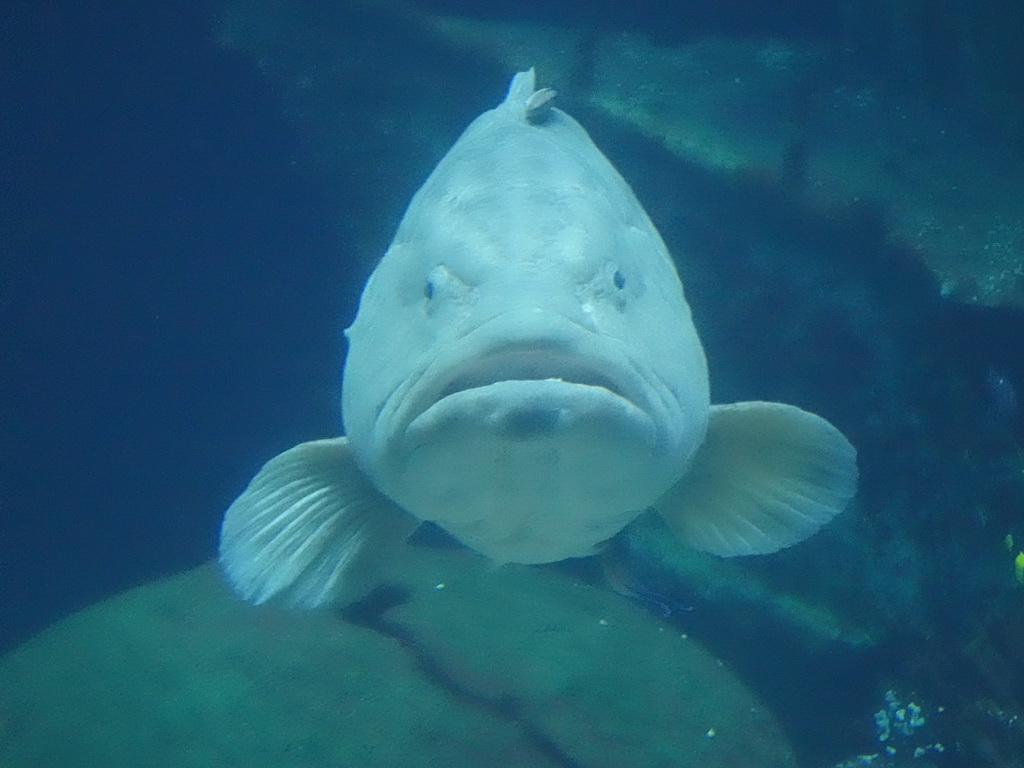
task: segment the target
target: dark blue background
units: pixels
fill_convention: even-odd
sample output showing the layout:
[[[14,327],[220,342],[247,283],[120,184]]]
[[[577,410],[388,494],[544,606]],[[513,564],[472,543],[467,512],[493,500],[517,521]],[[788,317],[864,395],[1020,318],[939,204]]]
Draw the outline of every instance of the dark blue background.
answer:
[[[358,282],[346,276],[346,243],[331,221],[315,176],[296,170],[297,138],[267,84],[248,63],[215,47],[208,8],[197,4],[82,3],[14,3],[1,11],[5,29],[0,76],[0,217],[3,434],[0,506],[0,650],[65,613],[137,582],[195,564],[213,555],[220,515],[260,461],[297,440],[337,433],[341,329],[354,310]]]

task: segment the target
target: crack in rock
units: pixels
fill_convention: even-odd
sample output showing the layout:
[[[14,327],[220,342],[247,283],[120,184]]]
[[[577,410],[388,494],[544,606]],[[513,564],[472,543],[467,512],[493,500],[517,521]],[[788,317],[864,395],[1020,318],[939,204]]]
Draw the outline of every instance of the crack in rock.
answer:
[[[410,592],[406,588],[395,586],[380,586],[365,598],[342,609],[338,613],[344,621],[376,632],[398,642],[401,648],[411,656],[424,679],[450,694],[453,698],[488,711],[514,724],[537,751],[562,768],[586,768],[586,766],[564,752],[556,742],[522,715],[520,704],[516,696],[506,695],[491,698],[472,691],[447,671],[441,663],[424,649],[410,629],[397,622],[387,620],[385,613],[410,600]]]

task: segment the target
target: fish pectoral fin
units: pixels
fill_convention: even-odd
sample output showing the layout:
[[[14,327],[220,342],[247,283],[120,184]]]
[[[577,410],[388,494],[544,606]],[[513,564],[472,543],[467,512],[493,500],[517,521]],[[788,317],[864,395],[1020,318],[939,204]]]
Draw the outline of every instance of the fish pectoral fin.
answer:
[[[691,547],[722,556],[764,554],[788,547],[812,535],[844,509],[855,493],[857,481],[856,451],[840,431],[823,418],[789,405],[764,402],[745,402],[712,407],[707,438],[699,450],[690,471],[654,504],[675,534]]]
[[[356,600],[377,584],[389,558],[416,526],[418,522],[378,491],[357,465],[346,437],[302,443],[268,461],[226,512],[220,531],[219,563],[239,596],[258,605],[276,597],[296,607],[310,608]]]

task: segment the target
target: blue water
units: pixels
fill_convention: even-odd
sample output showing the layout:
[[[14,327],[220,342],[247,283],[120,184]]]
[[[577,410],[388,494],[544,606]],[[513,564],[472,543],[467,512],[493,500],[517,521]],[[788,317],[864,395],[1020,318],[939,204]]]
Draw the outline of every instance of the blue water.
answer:
[[[342,4],[331,13],[357,17],[369,49],[388,50],[360,95],[331,118],[303,113],[319,98],[314,71],[307,101],[287,97],[277,75],[318,54],[307,49],[260,64],[217,43],[213,3],[142,4],[94,1],[74,4],[8,3],[0,11],[0,391],[0,654],[61,617],[134,585],[191,567],[213,557],[221,514],[262,461],[297,441],[338,434],[342,338],[369,266],[383,250],[405,202],[462,124],[501,95],[507,73],[492,63],[471,70],[450,94],[421,93],[392,72],[412,73],[438,51],[411,37],[400,44]],[[807,765],[827,765],[876,744],[872,716],[889,684],[914,688],[952,712],[941,738],[973,746],[926,756],[937,765],[1018,766],[1023,742],[1012,717],[1024,709],[1020,590],[1013,581],[1012,557],[1024,543],[1024,318],[1015,306],[988,308],[947,301],[911,246],[891,240],[886,207],[866,201],[824,214],[778,180],[720,174],[673,159],[665,149],[580,106],[574,112],[635,187],[672,248],[692,254],[701,268],[681,269],[712,367],[715,400],[783,399],[826,414],[859,445],[863,480],[857,523],[841,529],[816,563],[795,556],[750,566],[762,583],[842,608],[843,620],[877,634],[877,646],[836,657],[795,648],[788,628],[752,637],[772,619],[739,628],[668,567],[623,554],[634,594],[715,648],[774,707]],[[879,39],[887,7],[864,1],[853,15],[839,3],[532,3],[499,12],[483,2],[434,0],[419,5],[481,18],[520,19],[647,34],[665,45],[711,37],[792,39],[855,51],[856,80],[905,86],[954,111],[973,63],[957,30],[964,8],[950,0],[913,24],[919,47],[910,75],[899,59],[909,48]],[[411,108],[436,103],[437,121],[427,128],[394,122]],[[325,157],[325,124],[337,130],[337,156]],[[430,67],[460,71],[462,53]],[[1013,98],[1013,75],[997,85]],[[1024,174],[1021,153],[1005,161]]]
[[[98,2],[45,7],[32,3],[4,10],[11,18],[3,72],[3,259],[4,395],[3,532],[0,542],[0,648],[70,611],[157,574],[173,572],[211,556],[222,509],[245,482],[257,456],[268,455],[305,435],[336,431],[340,332],[359,288],[347,281],[344,232],[332,230],[316,175],[295,173],[292,162],[299,139],[278,108],[266,82],[236,57],[214,47],[205,6],[178,3],[157,12],[130,4]]]

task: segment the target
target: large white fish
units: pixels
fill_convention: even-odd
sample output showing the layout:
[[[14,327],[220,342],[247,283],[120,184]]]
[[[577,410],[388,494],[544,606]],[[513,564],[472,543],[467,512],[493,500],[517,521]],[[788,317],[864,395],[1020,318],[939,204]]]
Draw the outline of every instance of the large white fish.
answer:
[[[258,604],[275,597],[306,607],[354,599],[372,584],[419,521],[432,521],[468,546],[500,563],[541,563],[590,554],[644,510],[656,509],[685,543],[724,556],[773,552],[808,537],[841,511],[856,491],[855,449],[828,421],[792,406],[758,401],[711,407],[705,358],[676,271],[661,238],[631,190],[579,124],[549,103],[553,91],[535,89],[533,69],[514,76],[506,100],[470,124],[413,198],[390,247],[365,286],[349,339],[343,382],[344,437],[304,443],[269,461],[227,511],[221,533],[220,562],[239,595]]]

